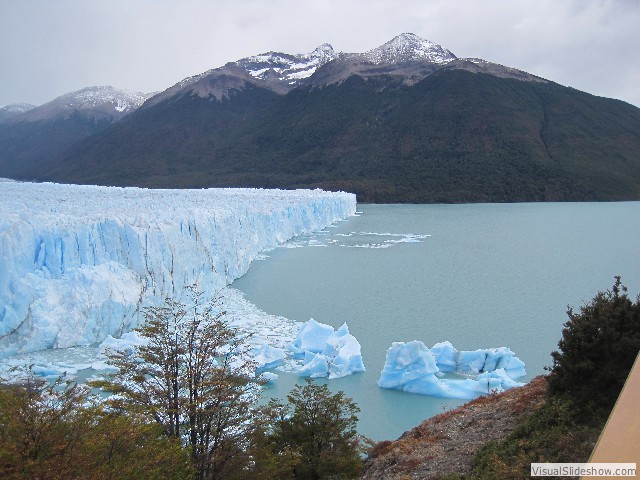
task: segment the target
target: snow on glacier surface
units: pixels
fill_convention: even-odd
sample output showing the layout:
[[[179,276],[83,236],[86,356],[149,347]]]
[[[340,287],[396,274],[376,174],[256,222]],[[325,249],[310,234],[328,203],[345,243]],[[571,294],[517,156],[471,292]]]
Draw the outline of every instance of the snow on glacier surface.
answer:
[[[273,248],[295,236],[316,231],[355,213],[355,194],[304,190],[291,191],[248,189],[159,190],[127,188],[0,182],[0,357],[46,349],[98,344],[111,337],[120,337],[141,322],[143,306],[161,304],[167,296],[181,300],[185,287],[193,284],[212,297],[246,272],[250,264],[261,252]],[[285,326],[287,342],[295,334],[292,326]]]

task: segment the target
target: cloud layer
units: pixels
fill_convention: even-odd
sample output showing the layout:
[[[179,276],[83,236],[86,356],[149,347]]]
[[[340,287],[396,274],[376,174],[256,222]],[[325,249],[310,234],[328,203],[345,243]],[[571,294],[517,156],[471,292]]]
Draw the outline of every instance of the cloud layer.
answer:
[[[309,52],[323,42],[331,43],[338,51],[357,52],[369,50],[404,32],[411,32],[442,45],[461,57],[476,57],[518,68],[554,81],[598,95],[621,99],[640,106],[640,51],[640,3],[633,0],[522,0],[517,2],[502,0],[210,0],[109,0],[0,0],[0,105],[21,102],[42,104],[62,94],[87,86],[106,85],[146,92],[163,90],[184,78],[250,55],[272,50],[296,53]]]

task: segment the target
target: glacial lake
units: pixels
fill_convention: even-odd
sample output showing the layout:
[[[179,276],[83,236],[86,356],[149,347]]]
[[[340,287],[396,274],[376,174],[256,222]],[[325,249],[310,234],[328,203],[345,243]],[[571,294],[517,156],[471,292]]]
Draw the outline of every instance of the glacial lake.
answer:
[[[316,234],[297,238],[253,263],[248,273],[231,285],[264,312],[304,322],[310,318],[337,327],[347,321],[351,333],[359,340],[367,372],[327,382],[333,391],[343,390],[361,407],[359,432],[375,440],[394,439],[427,418],[464,403],[458,400],[429,397],[377,388],[377,381],[385,360],[385,353],[394,341],[422,340],[428,347],[448,339],[459,350],[506,346],[527,364],[528,379],[545,372],[543,367],[552,365],[550,353],[557,348],[568,306],[578,309],[599,291],[609,289],[618,274],[634,299],[640,290],[640,202],[615,203],[548,203],[443,205],[358,205],[358,215]],[[281,373],[275,385],[266,394],[283,399],[295,383],[305,383],[295,375]]]

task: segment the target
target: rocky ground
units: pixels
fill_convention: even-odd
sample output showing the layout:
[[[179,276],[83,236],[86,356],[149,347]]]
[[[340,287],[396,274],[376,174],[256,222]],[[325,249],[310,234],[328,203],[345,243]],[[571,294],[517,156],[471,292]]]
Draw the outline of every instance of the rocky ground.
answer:
[[[503,439],[513,430],[519,417],[542,405],[546,396],[547,382],[545,377],[539,376],[523,387],[512,389],[500,394],[491,395],[474,400],[458,408],[430,418],[417,427],[405,433],[396,441],[384,441],[377,444],[366,461],[365,473],[360,480],[380,480],[437,479],[451,473],[465,474],[471,471],[473,459],[477,450],[489,441]]]

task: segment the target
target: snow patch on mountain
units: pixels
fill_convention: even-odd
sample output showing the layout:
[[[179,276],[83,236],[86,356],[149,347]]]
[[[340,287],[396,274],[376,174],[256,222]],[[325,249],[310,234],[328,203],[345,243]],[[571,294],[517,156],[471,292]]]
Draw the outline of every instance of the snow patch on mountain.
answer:
[[[337,56],[331,45],[324,43],[308,54],[288,54],[277,52],[270,52],[238,60],[235,64],[243,68],[254,78],[265,79],[277,78],[278,80],[293,84],[311,76],[319,67],[336,58]]]
[[[93,109],[101,107],[105,105],[111,105],[115,111],[122,113],[131,111],[140,107],[151,95],[142,93],[119,89],[109,86],[96,86],[89,87],[63,95],[53,101],[68,109],[73,110]]]
[[[15,119],[28,122],[58,118],[67,118],[75,112],[79,112],[85,116],[96,119],[107,119],[111,121],[117,120],[137,109],[154,93],[148,94],[119,89],[109,86],[93,86],[65,94],[45,104],[29,110]]]
[[[0,107],[0,112],[5,112],[11,114],[19,114],[24,113],[37,107],[33,105],[26,103],[19,103],[7,105],[1,108]]]
[[[20,116],[25,113],[35,108],[35,106],[30,104],[24,103],[19,103],[17,104],[11,104],[0,108],[0,124],[12,121]]]
[[[420,60],[426,60],[431,62],[440,64],[448,62],[457,58],[453,53],[439,45],[411,33],[404,33],[394,38],[381,46],[367,52],[362,55],[366,60],[376,64],[392,64]]]

